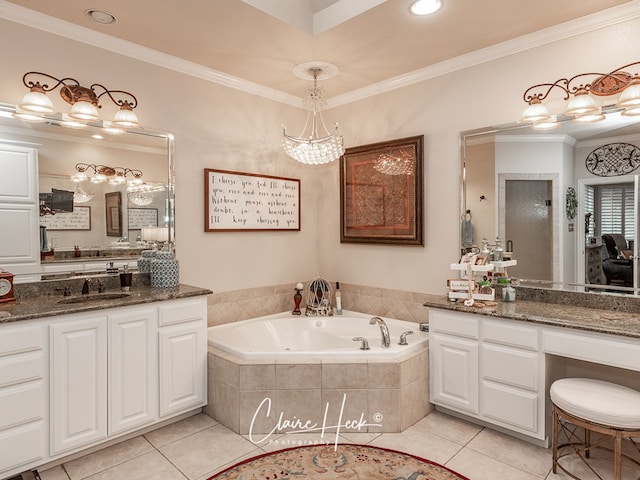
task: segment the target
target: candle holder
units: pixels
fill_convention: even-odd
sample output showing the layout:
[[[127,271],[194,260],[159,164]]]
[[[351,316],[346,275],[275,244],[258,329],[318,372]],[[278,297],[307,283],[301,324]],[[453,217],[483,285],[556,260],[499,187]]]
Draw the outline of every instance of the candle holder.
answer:
[[[300,305],[302,298],[301,291],[303,288],[303,284],[301,283],[297,283],[295,289],[296,293],[294,295],[294,300],[295,306],[293,311],[292,312],[293,315],[301,315]]]

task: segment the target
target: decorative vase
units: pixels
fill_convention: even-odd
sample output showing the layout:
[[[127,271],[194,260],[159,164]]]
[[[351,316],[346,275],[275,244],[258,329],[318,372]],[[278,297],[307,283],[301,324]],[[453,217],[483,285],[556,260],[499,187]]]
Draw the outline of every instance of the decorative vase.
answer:
[[[153,259],[156,256],[157,252],[156,250],[143,250],[141,253],[141,257],[137,261],[137,265],[139,273],[148,274],[151,272],[151,263]]]
[[[155,288],[166,288],[179,286],[179,265],[172,252],[161,251],[156,253],[156,255],[151,262],[151,286]]]

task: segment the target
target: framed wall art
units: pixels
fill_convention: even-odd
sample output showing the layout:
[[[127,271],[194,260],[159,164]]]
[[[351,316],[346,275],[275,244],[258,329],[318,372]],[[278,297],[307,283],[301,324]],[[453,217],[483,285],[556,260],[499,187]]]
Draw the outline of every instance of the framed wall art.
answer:
[[[205,232],[222,231],[239,231],[300,230],[300,180],[298,179],[212,169],[204,169],[205,191]]]
[[[340,173],[341,199],[341,243],[369,243],[423,246],[423,148],[424,136],[416,136],[350,148],[349,147],[341,158]]]
[[[48,231],[61,230],[91,230],[91,206],[81,206],[75,205],[72,212],[60,212],[53,215],[48,215],[40,217],[40,226],[45,226]]]
[[[105,193],[106,232],[106,236],[113,236],[122,237],[122,223],[121,192],[112,192],[110,193]]]

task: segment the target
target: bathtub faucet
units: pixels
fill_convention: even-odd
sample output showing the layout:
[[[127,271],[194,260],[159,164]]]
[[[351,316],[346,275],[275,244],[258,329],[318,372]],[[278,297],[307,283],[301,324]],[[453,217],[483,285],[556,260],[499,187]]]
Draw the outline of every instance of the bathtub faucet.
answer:
[[[388,328],[386,324],[383,319],[377,316],[375,316],[370,319],[370,325],[378,324],[380,328],[382,340],[381,345],[384,348],[389,348],[390,344],[390,336]]]

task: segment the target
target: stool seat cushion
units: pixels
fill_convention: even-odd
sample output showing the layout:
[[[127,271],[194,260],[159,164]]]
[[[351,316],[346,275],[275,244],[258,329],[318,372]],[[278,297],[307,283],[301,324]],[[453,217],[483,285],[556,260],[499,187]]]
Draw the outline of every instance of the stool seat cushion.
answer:
[[[640,392],[627,387],[608,382],[585,378],[564,378],[554,382],[550,389],[550,397],[553,404],[570,414],[591,422],[612,427],[626,429],[640,429]]]

